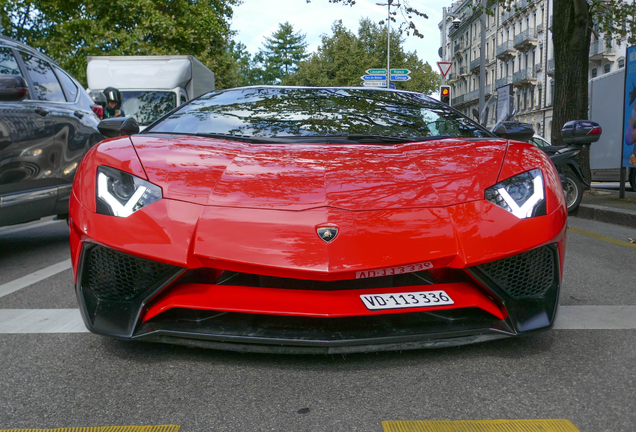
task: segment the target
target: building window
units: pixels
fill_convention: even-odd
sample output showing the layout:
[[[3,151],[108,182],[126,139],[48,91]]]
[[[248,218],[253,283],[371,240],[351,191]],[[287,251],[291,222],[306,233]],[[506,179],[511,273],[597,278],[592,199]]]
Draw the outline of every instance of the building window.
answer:
[[[550,82],[551,88],[550,93],[551,91],[550,100],[550,105],[553,105],[554,101],[554,95],[555,85],[555,81],[553,80],[551,80],[551,84]]]
[[[541,108],[542,100],[542,86],[540,83],[538,86],[538,96],[537,105],[537,109],[539,109]]]
[[[610,63],[606,63],[604,66],[604,73],[606,73],[610,72]]]
[[[597,77],[597,68],[593,68],[591,72],[592,79],[593,78]]]
[[[530,109],[534,109],[534,87],[531,87],[530,92]]]
[[[624,59],[620,59],[618,62],[618,66],[619,68],[623,68],[625,64],[625,60]]]
[[[523,94],[524,108],[523,106],[524,111],[527,110],[528,106],[527,99],[527,89],[525,89],[523,90]]]

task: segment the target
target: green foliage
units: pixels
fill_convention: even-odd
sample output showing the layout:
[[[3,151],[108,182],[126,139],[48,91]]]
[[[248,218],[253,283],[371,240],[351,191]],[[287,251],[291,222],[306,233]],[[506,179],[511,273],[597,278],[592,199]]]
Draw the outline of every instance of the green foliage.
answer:
[[[306,50],[308,44],[305,41],[305,35],[299,33],[294,33],[293,26],[288,22],[279,24],[278,30],[273,33],[271,37],[266,37],[262,49],[254,56],[251,67],[250,79],[252,84],[280,84],[288,74],[296,71],[299,63],[308,57]]]
[[[217,77],[217,87],[224,88],[238,84],[237,65],[229,48],[229,41],[231,37],[230,22],[233,12],[232,7],[240,4],[240,0],[120,0],[116,2],[107,2],[100,0],[1,0],[2,14],[0,22],[4,29],[4,34],[38,48],[53,58],[64,68],[85,83],[86,69],[86,56],[91,55],[169,55],[192,54],[214,71]]]
[[[387,44],[387,38],[386,29],[367,19],[362,19],[360,23],[357,35],[345,28],[341,21],[336,21],[332,26],[332,35],[322,35],[321,45],[316,52],[306,61],[300,63],[297,72],[289,75],[283,80],[284,84],[311,86],[359,86],[366,69],[373,68],[386,68]],[[440,76],[433,71],[429,64],[418,59],[416,52],[405,52],[402,45],[404,41],[398,30],[391,31],[391,68],[405,68],[411,70],[411,81],[395,83],[398,89],[414,91],[430,94],[437,89],[440,83]]]

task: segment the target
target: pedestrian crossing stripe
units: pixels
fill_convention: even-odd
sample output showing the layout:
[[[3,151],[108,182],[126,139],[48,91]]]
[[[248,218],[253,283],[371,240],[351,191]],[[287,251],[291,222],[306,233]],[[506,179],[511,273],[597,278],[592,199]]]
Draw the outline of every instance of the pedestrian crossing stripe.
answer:
[[[557,419],[544,419],[542,420],[487,420],[465,421],[383,421],[382,424],[384,432],[580,432],[569,420]]]
[[[94,427],[77,427],[48,429],[8,429],[0,430],[0,432],[179,432],[180,426],[176,425],[159,425],[157,426],[116,426]]]

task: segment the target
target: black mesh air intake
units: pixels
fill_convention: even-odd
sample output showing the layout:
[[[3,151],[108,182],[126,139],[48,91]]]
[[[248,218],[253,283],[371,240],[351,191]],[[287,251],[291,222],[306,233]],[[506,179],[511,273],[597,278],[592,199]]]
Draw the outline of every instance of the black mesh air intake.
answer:
[[[487,276],[503,290],[514,299],[535,298],[542,297],[554,285],[557,268],[556,251],[554,247],[547,246],[504,259],[478,266],[476,267]]]
[[[84,286],[90,289],[99,300],[118,300],[123,301],[130,300],[162,281],[166,276],[174,274],[180,268],[132,256],[100,246],[94,246],[87,251],[88,255],[85,262],[84,275]]]

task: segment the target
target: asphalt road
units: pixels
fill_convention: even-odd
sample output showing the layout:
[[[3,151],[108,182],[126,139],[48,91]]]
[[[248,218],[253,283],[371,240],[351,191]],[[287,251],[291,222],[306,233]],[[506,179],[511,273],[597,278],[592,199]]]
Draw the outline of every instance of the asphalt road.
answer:
[[[631,432],[636,430],[636,329],[554,330],[519,339],[507,339],[457,348],[339,356],[292,356],[242,354],[164,345],[118,342],[87,333],[29,334],[0,334],[0,429],[179,424],[182,431],[381,431],[383,420],[569,419],[582,432]],[[629,238],[636,239],[636,230],[571,217],[561,304],[575,312],[585,310],[579,306],[636,306],[636,249],[625,245]],[[15,231],[16,227],[0,228],[0,288],[34,272],[69,259],[68,236],[63,221]],[[0,298],[0,309],[76,309],[71,270],[65,270]]]

